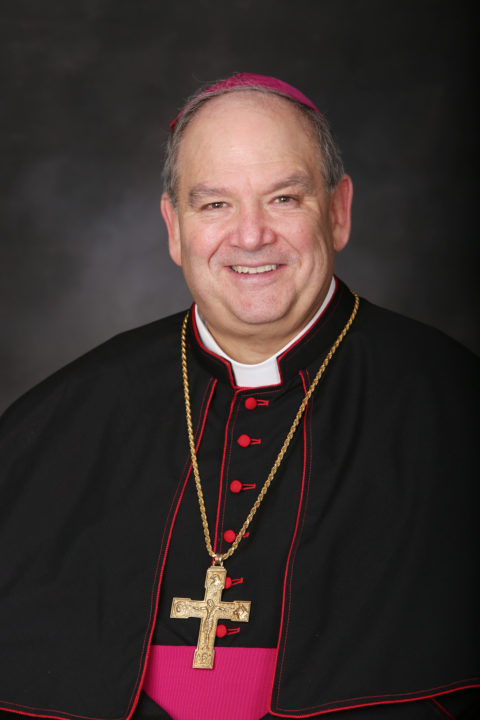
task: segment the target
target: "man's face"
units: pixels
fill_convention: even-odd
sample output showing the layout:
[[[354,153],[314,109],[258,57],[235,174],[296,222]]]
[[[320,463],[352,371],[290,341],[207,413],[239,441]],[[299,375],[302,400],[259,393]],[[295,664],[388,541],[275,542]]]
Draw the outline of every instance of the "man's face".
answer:
[[[303,115],[286,100],[250,91],[228,94],[211,100],[200,109],[184,132],[178,158],[178,204],[176,212],[165,195],[162,199],[162,210],[169,232],[169,246],[172,259],[182,267],[187,284],[212,334],[226,351],[232,341],[258,337],[260,342],[278,344],[278,349],[300,331],[317,310],[327,291],[332,276],[334,252],[343,248],[348,239],[351,195],[351,182],[346,175],[333,193],[326,193],[318,149]]]

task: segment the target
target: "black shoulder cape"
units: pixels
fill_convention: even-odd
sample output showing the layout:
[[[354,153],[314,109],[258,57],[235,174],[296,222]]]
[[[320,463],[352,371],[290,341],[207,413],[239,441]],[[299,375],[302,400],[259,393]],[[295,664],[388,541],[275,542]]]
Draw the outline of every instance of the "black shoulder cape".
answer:
[[[477,362],[472,355],[439,332],[361,301],[359,314],[310,403],[290,464],[303,457],[302,491],[295,501],[296,523],[282,575],[276,666],[270,712],[277,717],[309,717],[345,708],[409,701],[480,686],[478,549]],[[164,580],[163,576],[175,521],[182,511],[181,499],[190,476],[179,358],[180,314],[116,337],[56,373],[17,401],[1,418],[0,438],[0,709],[28,715],[73,719],[126,720],[137,706]],[[282,398],[312,377],[351,312],[354,298],[341,282],[332,303],[308,335],[280,360]],[[189,322],[189,356],[195,429],[199,434],[214,385],[241,398],[244,391],[233,386],[228,364],[202,349]],[[258,539],[267,524],[259,518]]]

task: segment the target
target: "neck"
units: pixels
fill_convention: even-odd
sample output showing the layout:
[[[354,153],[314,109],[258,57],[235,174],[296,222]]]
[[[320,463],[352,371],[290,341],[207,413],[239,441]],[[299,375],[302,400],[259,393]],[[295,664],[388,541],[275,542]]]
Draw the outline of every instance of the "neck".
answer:
[[[294,333],[279,336],[273,335],[269,337],[261,333],[254,333],[240,337],[219,336],[208,327],[222,356],[229,360],[248,365],[252,365],[260,363],[274,356],[295,336]]]
[[[196,316],[198,329],[203,343],[211,351],[223,357],[233,364],[254,365],[265,362],[271,359],[275,360],[277,355],[281,354],[305,332],[309,329],[323,312],[329,303],[336,289],[336,281],[333,276],[328,291],[319,308],[308,317],[302,325],[300,329],[296,328],[293,332],[287,335],[269,337],[263,333],[254,333],[250,336],[246,336],[241,338],[235,337],[229,341],[218,337],[206,324],[196,306]]]

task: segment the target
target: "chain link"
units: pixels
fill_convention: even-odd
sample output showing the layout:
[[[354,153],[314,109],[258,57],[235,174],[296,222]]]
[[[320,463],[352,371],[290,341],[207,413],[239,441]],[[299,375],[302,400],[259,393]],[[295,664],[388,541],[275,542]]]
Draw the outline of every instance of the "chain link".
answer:
[[[297,429],[308,403],[329,363],[353,323],[359,307],[359,299],[358,294],[352,291],[355,301],[353,310],[349,319],[325,358],[301,403],[288,433],[266,480],[245,521],[228,551],[223,554],[216,554],[212,547],[199,471],[193,431],[187,361],[186,340],[186,332],[189,315],[188,311],[183,322],[181,337],[181,358],[188,440],[200,511],[206,546],[209,555],[222,565],[225,560],[231,557],[238,547],[267,492],[280,466]]]

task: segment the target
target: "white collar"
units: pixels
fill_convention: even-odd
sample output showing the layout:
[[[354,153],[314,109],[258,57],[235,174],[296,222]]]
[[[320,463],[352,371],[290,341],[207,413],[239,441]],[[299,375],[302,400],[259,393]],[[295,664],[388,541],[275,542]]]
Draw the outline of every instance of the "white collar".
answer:
[[[293,345],[309,330],[322,314],[330,301],[336,289],[336,280],[333,276],[326,296],[320,308],[309,322],[294,338],[274,355],[260,363],[254,364],[247,364],[238,362],[231,358],[222,350],[213,337],[201,316],[197,306],[195,303],[195,318],[198,331],[202,342],[207,349],[227,360],[231,365],[236,385],[240,387],[259,387],[279,384],[281,380],[277,359],[281,355]]]

